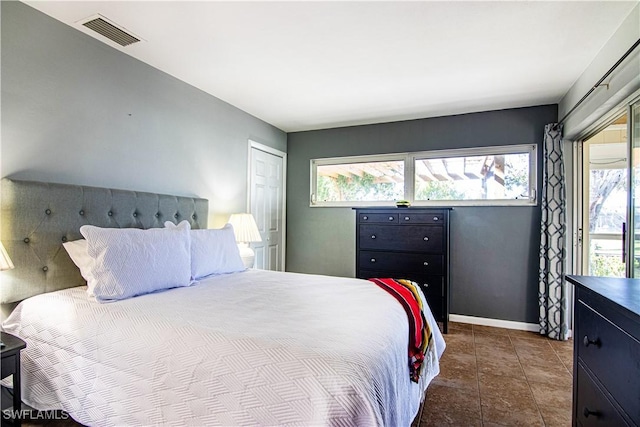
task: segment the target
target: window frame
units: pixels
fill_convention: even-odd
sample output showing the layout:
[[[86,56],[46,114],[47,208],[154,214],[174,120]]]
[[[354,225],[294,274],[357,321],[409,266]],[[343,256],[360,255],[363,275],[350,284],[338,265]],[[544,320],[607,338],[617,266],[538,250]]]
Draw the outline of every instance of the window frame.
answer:
[[[410,201],[412,206],[537,206],[538,176],[538,146],[534,144],[519,144],[513,145],[495,146],[413,152],[321,158],[310,159],[310,207],[357,207],[380,206],[395,206],[395,201],[335,201],[325,202],[314,200],[317,193],[317,167],[331,165],[404,160],[404,199]],[[521,154],[526,152],[529,156],[529,196],[518,199],[483,199],[449,200],[444,199],[415,201],[415,161],[426,159],[460,157],[470,157],[488,155],[498,155]]]
[[[310,207],[354,207],[377,206],[395,206],[395,201],[346,201],[318,202],[314,199],[317,192],[317,166],[336,165],[358,163],[366,163],[392,161],[404,161],[404,193],[407,193],[407,153],[392,153],[394,154],[366,155],[326,158],[312,159],[310,161],[311,188],[310,193]]]

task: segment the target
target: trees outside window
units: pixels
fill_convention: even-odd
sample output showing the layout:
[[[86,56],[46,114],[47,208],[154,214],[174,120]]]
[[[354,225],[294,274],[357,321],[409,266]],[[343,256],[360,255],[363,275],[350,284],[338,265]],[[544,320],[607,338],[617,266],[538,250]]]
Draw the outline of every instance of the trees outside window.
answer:
[[[625,265],[622,259],[622,240],[616,237],[621,235],[623,225],[626,221],[626,201],[627,197],[626,184],[627,175],[625,169],[591,169],[589,180],[589,228],[591,249],[590,251],[589,274],[604,277],[625,277]],[[607,240],[606,236],[613,236]]]
[[[415,205],[536,205],[536,186],[537,158],[535,145],[519,145],[517,146],[487,147],[427,152],[317,159],[311,160],[311,206],[349,206],[392,205],[398,200],[407,200]]]

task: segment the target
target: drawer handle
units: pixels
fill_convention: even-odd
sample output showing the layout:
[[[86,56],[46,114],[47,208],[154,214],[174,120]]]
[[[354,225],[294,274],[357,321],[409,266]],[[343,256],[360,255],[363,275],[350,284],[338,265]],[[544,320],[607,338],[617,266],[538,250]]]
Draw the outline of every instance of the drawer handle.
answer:
[[[601,415],[599,411],[592,411],[590,410],[586,407],[584,407],[583,412],[584,417],[587,418],[591,415],[598,417]]]
[[[425,266],[428,266],[429,264],[429,263],[425,261],[424,263],[423,261],[423,265]]]
[[[388,219],[389,221],[393,221],[394,219],[394,217],[393,216],[389,216]]]
[[[371,239],[376,239],[376,235],[371,235]]]
[[[595,345],[598,349],[601,345],[601,342],[598,337],[594,340],[589,340],[588,336],[586,334],[583,339],[583,343],[585,347],[587,347],[592,344]]]
[[[375,263],[376,261],[376,259],[375,258],[371,258],[370,261],[371,263]]]
[[[429,239],[426,235],[423,239],[425,241],[429,241]]]
[[[363,216],[363,220],[368,220],[368,216]]]
[[[424,288],[428,288],[429,286],[429,284],[428,283],[424,283],[423,286]]]
[[[404,219],[405,221],[409,221],[410,219],[410,217],[409,216],[405,216]]]
[[[433,218],[434,221],[438,221],[439,219],[439,217],[435,216]]]

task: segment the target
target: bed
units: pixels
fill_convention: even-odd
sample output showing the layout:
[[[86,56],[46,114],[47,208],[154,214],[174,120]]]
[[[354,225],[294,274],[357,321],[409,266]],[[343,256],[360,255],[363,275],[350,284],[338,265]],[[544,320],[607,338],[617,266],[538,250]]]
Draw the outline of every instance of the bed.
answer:
[[[192,231],[207,228],[208,203],[204,199],[4,179],[2,183],[2,239],[16,266],[3,281],[2,303],[21,301],[2,325],[3,330],[23,338],[28,346],[22,353],[22,400],[37,410],[62,409],[84,425],[409,425],[417,413],[429,382],[439,373],[438,361],[446,345],[426,304],[423,310],[431,335],[417,383],[410,378],[407,354],[410,327],[406,312],[394,298],[370,281],[317,275],[252,270],[206,275],[185,285],[103,303],[89,296],[86,282],[61,245],[81,238],[80,228],[89,224],[101,227],[150,230],[164,227],[165,222],[188,223]]]

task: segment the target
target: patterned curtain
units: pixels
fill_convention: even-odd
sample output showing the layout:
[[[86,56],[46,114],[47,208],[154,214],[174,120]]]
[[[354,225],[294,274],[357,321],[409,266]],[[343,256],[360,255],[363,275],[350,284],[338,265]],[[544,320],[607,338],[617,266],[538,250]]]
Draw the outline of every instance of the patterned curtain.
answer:
[[[541,207],[542,211],[541,228],[539,281],[540,333],[554,339],[561,340],[568,340],[568,305],[566,284],[564,279],[566,250],[565,246],[566,228],[566,190],[562,143],[562,125],[554,124],[545,125],[543,147],[544,151],[543,168],[543,185],[541,197]]]

